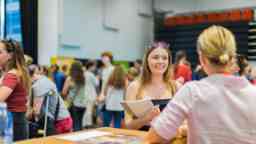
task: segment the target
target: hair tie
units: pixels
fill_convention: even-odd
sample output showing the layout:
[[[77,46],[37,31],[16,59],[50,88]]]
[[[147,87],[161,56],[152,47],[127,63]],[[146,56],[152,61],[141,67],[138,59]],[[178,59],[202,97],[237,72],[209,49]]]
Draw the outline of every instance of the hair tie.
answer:
[[[228,54],[224,54],[220,56],[219,59],[222,64],[226,64],[227,63],[229,59],[229,55]]]

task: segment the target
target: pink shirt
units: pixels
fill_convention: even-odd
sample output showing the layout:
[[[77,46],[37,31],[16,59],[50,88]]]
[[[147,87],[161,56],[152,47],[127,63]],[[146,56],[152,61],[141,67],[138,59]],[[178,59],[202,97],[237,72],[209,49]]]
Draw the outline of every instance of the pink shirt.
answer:
[[[229,76],[220,74],[215,74],[199,81],[191,82],[186,83],[177,93],[174,98],[160,115],[152,121],[152,126],[157,133],[166,140],[173,138],[176,134],[176,130],[186,118],[188,121],[188,143],[191,144],[256,144],[256,87],[250,84],[250,82],[244,78],[230,75]]]

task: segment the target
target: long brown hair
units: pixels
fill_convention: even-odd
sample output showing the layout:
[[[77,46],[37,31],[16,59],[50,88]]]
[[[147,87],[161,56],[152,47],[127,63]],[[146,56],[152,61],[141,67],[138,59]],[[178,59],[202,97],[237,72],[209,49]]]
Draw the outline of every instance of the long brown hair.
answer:
[[[106,88],[110,87],[108,86],[111,86],[117,89],[121,89],[125,88],[126,76],[125,72],[121,65],[116,65],[108,80]],[[107,89],[105,91],[106,94]]]
[[[82,63],[78,61],[74,61],[71,66],[70,71],[70,76],[72,80],[73,80],[76,85],[81,86],[85,84],[85,79],[84,72],[82,67]]]
[[[148,58],[151,52],[156,49],[158,48],[162,48],[165,49],[168,54],[168,66],[166,71],[164,72],[163,77],[164,82],[166,85],[168,90],[173,94],[176,92],[176,87],[175,82],[171,80],[173,76],[172,66],[171,53],[169,49],[169,45],[167,43],[163,42],[155,42],[148,48],[143,58],[143,66],[142,73],[140,76],[139,81],[140,85],[137,96],[138,99],[142,99],[141,93],[143,88],[149,83],[151,82],[152,73],[151,73],[148,62]]]
[[[18,77],[19,77],[22,84],[28,93],[31,87],[31,79],[28,72],[25,61],[24,53],[22,48],[21,48],[19,43],[17,41],[11,40],[1,40],[0,42],[4,45],[6,50],[8,53],[12,54],[12,57],[8,62],[5,70],[8,71],[12,69],[16,69],[17,71]]]

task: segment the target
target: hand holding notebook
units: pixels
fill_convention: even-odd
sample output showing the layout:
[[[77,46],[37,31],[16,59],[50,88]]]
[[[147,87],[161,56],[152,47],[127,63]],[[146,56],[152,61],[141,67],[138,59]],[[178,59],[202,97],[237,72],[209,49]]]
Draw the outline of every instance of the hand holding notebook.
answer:
[[[153,107],[157,107],[159,106],[154,106],[154,105],[151,100],[145,99],[147,100],[141,100],[129,101],[125,101],[121,103],[125,110],[126,111],[134,116],[138,118],[142,117],[152,110],[155,108]]]
[[[126,111],[136,117],[141,117],[148,113],[149,112],[155,107],[159,107],[161,111],[162,111],[169,102],[172,99],[156,99],[152,100],[148,99],[144,99],[144,100],[125,101],[121,103],[125,110]]]

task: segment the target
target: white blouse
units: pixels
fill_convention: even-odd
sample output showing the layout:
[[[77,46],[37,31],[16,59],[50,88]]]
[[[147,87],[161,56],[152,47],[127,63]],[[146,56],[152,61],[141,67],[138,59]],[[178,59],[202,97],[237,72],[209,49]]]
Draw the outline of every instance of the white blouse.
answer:
[[[216,74],[203,79],[200,81],[188,82],[177,92],[173,99],[159,116],[153,120],[151,124],[154,130],[162,137],[167,140],[175,137],[177,128],[181,125],[185,118],[188,120],[188,143],[191,144],[256,144],[256,87],[250,84],[249,81],[244,78],[230,75]]]

